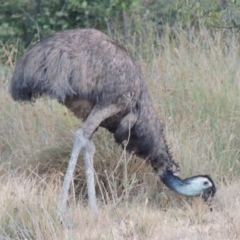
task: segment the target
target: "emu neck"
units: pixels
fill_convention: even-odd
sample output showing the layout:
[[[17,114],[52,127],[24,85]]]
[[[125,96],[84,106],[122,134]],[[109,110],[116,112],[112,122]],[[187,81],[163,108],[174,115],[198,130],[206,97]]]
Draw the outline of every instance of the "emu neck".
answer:
[[[194,178],[181,179],[173,174],[171,171],[164,171],[163,175],[161,177],[162,182],[169,188],[174,191],[182,195],[189,196],[198,196],[202,194],[202,189],[197,187],[197,186],[195,183]]]
[[[166,168],[171,169],[173,165],[178,166],[174,162],[170,153],[167,145],[165,141],[163,130],[155,110],[153,107],[152,101],[147,91],[143,91],[142,95],[137,105],[138,109],[138,119],[131,133],[133,135],[130,139],[130,146],[132,141],[136,146],[137,150],[136,154],[142,157],[150,159],[151,164],[155,172],[159,172],[160,169],[164,169]]]

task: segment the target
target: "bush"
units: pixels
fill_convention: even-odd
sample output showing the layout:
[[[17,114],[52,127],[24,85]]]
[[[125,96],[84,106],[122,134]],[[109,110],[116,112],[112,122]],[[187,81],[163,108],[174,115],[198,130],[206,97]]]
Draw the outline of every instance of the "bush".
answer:
[[[33,41],[35,41],[44,36],[56,31],[63,30],[61,29],[94,27],[103,30],[106,26],[107,19],[121,17],[122,12],[126,9],[132,9],[139,2],[127,0],[122,1],[116,0],[99,0],[93,1],[87,0],[83,1],[71,0],[60,0],[62,1],[54,0],[49,1],[47,0],[20,0],[22,1],[13,0],[2,2],[0,17],[0,38],[4,43],[11,38],[21,38],[25,47],[26,47]]]
[[[14,44],[15,46],[18,38],[19,49],[23,49],[45,36],[57,31],[65,29],[80,28],[95,28],[110,33],[113,28],[126,40],[127,36],[135,34],[138,35],[139,31],[145,31],[144,28],[152,28],[159,35],[163,34],[166,24],[172,26],[179,26],[184,29],[193,27],[197,30],[201,24],[211,28],[215,27],[220,28],[231,28],[239,29],[240,23],[239,15],[240,7],[239,1],[219,0],[154,0],[150,1],[144,0],[86,0],[82,1],[74,0],[10,0],[2,3],[0,10],[0,43],[9,45]]]

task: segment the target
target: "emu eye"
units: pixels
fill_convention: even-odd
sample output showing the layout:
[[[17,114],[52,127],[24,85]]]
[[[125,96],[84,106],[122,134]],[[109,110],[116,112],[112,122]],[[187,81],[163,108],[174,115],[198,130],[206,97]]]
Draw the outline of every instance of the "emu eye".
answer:
[[[203,183],[206,187],[208,185],[208,181],[204,181]]]

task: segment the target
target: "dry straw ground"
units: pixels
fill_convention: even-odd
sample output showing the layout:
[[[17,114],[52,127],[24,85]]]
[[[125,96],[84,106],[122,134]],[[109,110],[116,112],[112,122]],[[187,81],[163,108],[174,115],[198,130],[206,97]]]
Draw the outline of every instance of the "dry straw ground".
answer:
[[[103,130],[99,130],[94,137],[97,148],[95,164],[100,215],[98,220],[93,218],[87,207],[86,186],[82,160],[80,157],[72,186],[69,203],[68,218],[72,225],[66,229],[58,222],[57,201],[71,146],[73,133],[81,123],[60,104],[47,98],[38,100],[33,104],[20,104],[12,101],[7,90],[12,68],[5,65],[0,66],[0,190],[0,239],[167,239],[240,239],[240,164],[239,160],[240,130],[240,105],[239,98],[240,77],[238,40],[236,35],[222,32],[210,33],[204,29],[199,32],[176,30],[171,40],[168,31],[159,39],[152,33],[142,37],[138,47],[134,45],[134,39],[127,44],[128,49],[136,55],[145,77],[159,117],[164,125],[166,137],[174,156],[180,163],[182,177],[198,174],[210,174],[216,182],[218,191],[213,203],[213,213],[199,198],[191,199],[178,196],[161,185],[144,161],[128,155],[115,145],[112,136]]]

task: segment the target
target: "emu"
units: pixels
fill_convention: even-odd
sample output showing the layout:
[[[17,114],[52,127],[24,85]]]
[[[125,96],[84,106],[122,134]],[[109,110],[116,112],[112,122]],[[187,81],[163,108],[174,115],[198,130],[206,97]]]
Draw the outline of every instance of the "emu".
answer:
[[[179,167],[171,155],[165,140],[162,127],[156,113],[140,68],[126,50],[100,31],[92,29],[79,29],[62,31],[49,36],[32,46],[18,61],[13,72],[9,90],[13,99],[19,101],[30,101],[42,95],[47,95],[65,105],[79,118],[83,120],[82,126],[75,132],[73,146],[67,170],[64,179],[59,202],[59,210],[63,215],[66,210],[68,193],[78,157],[81,151],[84,155],[89,203],[90,207],[94,214],[98,214],[95,191],[93,160],[95,149],[92,136],[99,126],[103,127],[114,134],[115,139],[118,144],[125,144],[127,151],[132,152],[144,159],[149,159],[154,171],[168,188],[180,194],[188,196],[201,196],[206,202],[212,199],[216,192],[215,184],[209,175],[197,175],[183,180],[175,174]]]

